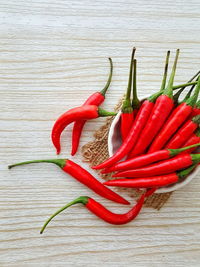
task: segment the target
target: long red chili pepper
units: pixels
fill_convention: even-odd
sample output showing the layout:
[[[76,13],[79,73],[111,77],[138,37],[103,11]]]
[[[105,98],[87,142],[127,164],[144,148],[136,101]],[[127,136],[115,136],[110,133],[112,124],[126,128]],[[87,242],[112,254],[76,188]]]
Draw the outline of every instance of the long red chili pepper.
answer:
[[[198,127],[200,122],[200,115],[197,115],[191,119],[187,120],[174,135],[170,140],[165,147],[168,148],[175,149],[181,147],[188,139],[192,134]]]
[[[131,159],[121,162],[117,163],[111,167],[100,172],[104,174],[117,171],[127,170],[131,169],[135,169],[149,165],[149,164],[163,160],[165,160],[175,156],[183,152],[184,151],[188,151],[188,149],[196,148],[196,147],[200,146],[200,140],[199,143],[191,144],[193,145],[177,149],[165,149],[161,150],[148,154],[141,155]]]
[[[142,154],[146,149],[152,141],[159,131],[166,120],[172,109],[174,105],[172,92],[173,88],[172,89],[175,74],[176,68],[179,52],[177,49],[176,56],[171,74],[167,88],[163,91],[162,95],[158,97],[151,113],[145,127],[141,133],[140,138],[137,142],[137,143],[131,152],[131,153],[129,157],[131,157]]]
[[[130,65],[129,76],[128,85],[126,93],[126,96],[123,102],[121,110],[121,136],[123,141],[124,141],[129,132],[133,122],[134,118],[133,109],[131,103],[131,99],[130,101],[132,83],[133,67],[134,56],[136,49],[137,48],[133,48]]]
[[[199,77],[198,82],[193,96],[188,99],[184,102],[182,102],[179,106],[174,109],[167,121],[164,125],[151,145],[147,153],[151,153],[158,150],[162,149],[170,138],[182,124],[188,118],[192,111],[194,104],[195,106],[200,89],[200,79]]]
[[[114,174],[113,177],[129,177],[133,178],[138,177],[148,177],[158,175],[167,174],[184,168],[188,167],[193,164],[200,162],[200,154],[181,154],[169,159],[164,160],[157,163],[140,168],[136,169],[127,170]]]
[[[94,169],[99,169],[106,168],[111,166],[120,160],[127,155],[135,144],[141,132],[145,126],[154,106],[154,103],[161,93],[164,88],[166,80],[170,52],[168,50],[166,58],[165,67],[162,83],[161,88],[161,89],[158,93],[154,94],[144,101],[141,106],[139,110],[127,137],[115,154],[111,157],[102,163],[96,166],[91,167]]]
[[[200,128],[199,128],[195,131],[196,132],[192,134],[187,141],[187,142],[184,143],[183,146],[184,147],[199,143],[200,141]],[[195,150],[195,148],[191,148],[181,153],[182,154],[184,154],[189,153],[189,154]]]
[[[56,121],[53,127],[51,138],[52,136],[52,141],[57,151],[57,154],[59,154],[61,149],[60,144],[60,138],[61,134],[66,127],[71,123],[78,120],[85,120],[94,119],[103,116],[112,116],[117,114],[113,112],[109,112],[105,111],[94,105],[85,105],[83,106],[71,109],[66,112],[59,117]]]
[[[53,218],[60,213],[69,207],[73,205],[81,203],[82,204],[92,213],[104,221],[108,223],[116,225],[120,225],[128,223],[137,217],[144,203],[145,197],[148,197],[149,192],[151,195],[153,191],[151,190],[152,191],[147,191],[147,193],[142,194],[142,195],[137,202],[130,211],[124,214],[117,214],[112,212],[107,209],[101,204],[93,199],[87,196],[82,196],[74,200],[63,207],[56,212],[46,221],[41,230],[40,233],[41,234],[43,233],[46,227]]]
[[[81,183],[85,185],[92,190],[101,196],[112,201],[123,204],[130,204],[129,202],[116,193],[107,188],[86,170],[77,164],[70,160],[66,159],[50,159],[48,160],[36,160],[23,162],[11,165],[8,166],[9,169],[14,167],[16,166],[34,163],[42,163],[40,162],[51,163],[55,164],[58,166],[66,173],[70,174],[70,175]]]
[[[189,173],[191,173],[193,169],[198,165],[196,164],[186,169],[179,172],[174,172],[169,174],[165,174],[158,176],[149,176],[144,178],[126,179],[120,179],[112,180],[105,182],[104,181],[104,185],[109,186],[123,187],[132,188],[157,188],[170,185],[178,182],[187,177]]]
[[[107,82],[105,86],[100,92],[96,92],[89,97],[85,102],[83,105],[93,105],[100,106],[103,102],[105,99],[105,95],[110,85],[112,77],[113,69],[113,65],[112,60],[113,59],[109,58],[110,66],[110,73]],[[83,128],[86,122],[85,120],[78,120],[80,121],[75,121],[73,128],[72,137],[72,147],[71,154],[73,157],[77,151],[79,144],[80,138],[82,131]]]

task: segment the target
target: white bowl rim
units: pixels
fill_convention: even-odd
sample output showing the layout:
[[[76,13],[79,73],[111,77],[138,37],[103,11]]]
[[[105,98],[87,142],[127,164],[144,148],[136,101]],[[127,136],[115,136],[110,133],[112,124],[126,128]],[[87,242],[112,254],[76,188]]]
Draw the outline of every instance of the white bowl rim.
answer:
[[[181,182],[175,184],[167,187],[163,187],[156,190],[156,193],[166,193],[174,191],[183,187],[189,183],[190,183],[192,179],[196,176],[200,169],[200,164],[188,177]],[[115,126],[118,122],[120,118],[121,111],[119,111],[112,122],[112,124],[111,124],[108,136],[108,148],[109,156],[111,157],[113,154],[113,149],[112,138],[114,131]],[[144,96],[144,98],[142,100],[146,99],[150,96]]]

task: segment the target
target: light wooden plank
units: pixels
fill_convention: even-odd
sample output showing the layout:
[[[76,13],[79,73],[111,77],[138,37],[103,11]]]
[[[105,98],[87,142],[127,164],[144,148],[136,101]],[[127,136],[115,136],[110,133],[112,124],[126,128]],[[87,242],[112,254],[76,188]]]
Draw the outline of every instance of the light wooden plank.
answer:
[[[1,110],[0,117],[1,132],[0,139],[1,172],[0,191],[0,240],[0,266],[29,266],[33,265],[42,266],[99,266],[103,264],[107,266],[186,266],[199,266],[200,254],[200,237],[199,216],[200,212],[199,177],[186,187],[174,193],[167,204],[159,211],[145,208],[137,220],[127,225],[118,227],[105,224],[81,207],[76,206],[58,216],[51,224],[43,236],[39,236],[39,230],[46,218],[55,210],[79,195],[90,195],[103,202],[107,207],[116,212],[124,212],[129,209],[101,199],[53,166],[47,164],[26,166],[8,171],[6,165],[20,160],[55,157],[55,153],[50,140],[50,132],[54,121],[59,114],[73,106],[78,106],[93,92],[102,88],[107,78],[109,68],[107,57],[112,56],[114,64],[114,77],[103,107],[111,110],[122,95],[126,87],[130,54],[132,46],[137,46],[138,70],[138,88],[140,97],[153,92],[159,88],[161,79],[164,57],[167,49],[181,49],[180,59],[175,83],[183,82],[190,78],[199,68],[200,22],[200,2],[196,0],[162,1],[157,0],[146,1],[116,0],[52,1],[48,0],[28,1],[7,0],[0,2],[0,101]],[[81,141],[81,146],[91,140],[94,130],[104,123],[104,119],[90,121],[86,126]],[[63,150],[62,157],[68,157],[71,146],[71,126],[62,137]],[[80,151],[73,160],[82,164]]]

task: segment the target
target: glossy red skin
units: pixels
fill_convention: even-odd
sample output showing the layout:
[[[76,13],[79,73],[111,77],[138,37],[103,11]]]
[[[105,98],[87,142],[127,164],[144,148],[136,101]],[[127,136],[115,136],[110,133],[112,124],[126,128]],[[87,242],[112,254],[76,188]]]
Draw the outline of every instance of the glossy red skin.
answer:
[[[125,204],[130,204],[130,203],[119,195],[114,192],[110,190],[101,183],[93,176],[86,170],[84,169],[80,166],[72,161],[68,160],[66,160],[66,164],[63,168],[63,171],[69,174],[81,183],[85,185],[92,190],[101,196],[105,198],[113,201],[118,203]]]
[[[174,106],[173,101],[172,99],[165,95],[162,95],[158,97],[156,101],[153,109],[145,126],[145,127],[141,133],[140,137],[137,142],[137,143],[131,152],[129,156],[129,158],[131,158],[137,155],[143,154],[152,141],[159,131],[169,115]]]
[[[133,112],[129,113],[123,113],[122,111],[121,118],[121,123],[120,127],[121,129],[121,133],[122,141],[124,142],[129,133],[133,123],[134,118],[134,114]]]
[[[53,127],[52,132],[52,136],[51,134],[52,141],[57,151],[57,154],[59,154],[61,149],[60,144],[60,137],[63,130],[71,123],[78,120],[86,120],[93,119],[98,117],[98,107],[94,105],[84,105],[86,106],[77,107],[69,110],[60,116],[56,121]]]
[[[200,143],[200,136],[198,136],[194,133],[193,133],[188,140],[184,143],[182,147],[184,147],[199,143]],[[195,149],[196,151],[196,147],[192,148],[191,148],[184,151],[179,154],[189,154],[193,152]]]
[[[136,218],[140,211],[144,203],[145,195],[144,193],[130,211],[124,214],[117,214],[112,212],[107,209],[102,205],[98,202],[91,198],[89,198],[87,204],[85,204],[85,207],[94,214],[98,217],[107,222],[111,224],[118,225],[125,224],[131,221]]]
[[[146,154],[138,156],[134,158],[120,162],[102,172],[103,173],[108,173],[116,171],[126,170],[130,169],[134,169],[148,165],[154,162],[155,162],[170,158],[170,153],[166,148],[165,150],[161,150],[150,154]]]
[[[198,124],[193,122],[192,120],[188,120],[175,134],[167,144],[165,147],[165,148],[172,149],[176,149],[182,147],[182,146],[188,139],[192,134],[198,127]]]
[[[145,100],[142,104],[139,110],[128,135],[121,146],[114,155],[107,160],[100,164],[91,168],[96,169],[101,169],[106,168],[111,166],[120,160],[128,154],[138,139],[141,132],[144,127],[145,126],[149,116],[154,106],[154,103],[147,100]]]
[[[157,136],[154,140],[150,147],[148,151],[148,153],[151,153],[158,150],[162,149],[170,138],[177,130],[181,125],[181,124],[185,122],[185,121],[191,113],[193,108],[192,107],[192,106],[185,104],[187,103],[182,103],[173,110],[173,111]]]
[[[186,154],[182,155],[178,155],[172,158],[141,168],[119,172],[118,173],[113,175],[113,177],[129,177],[133,178],[144,177],[149,177],[157,175],[161,175],[166,174],[182,169],[192,165],[193,164],[192,159],[190,154]]]
[[[77,151],[79,144],[80,138],[82,131],[83,128],[86,122],[86,120],[78,120],[80,121],[75,121],[74,124],[72,134],[72,147],[71,154],[73,157]],[[103,102],[105,99],[105,98],[100,92],[96,92],[90,96],[85,102],[83,105],[93,105],[100,106]]]
[[[122,187],[131,188],[157,188],[165,186],[178,182],[179,177],[178,176],[176,173],[171,173],[165,175],[149,177],[142,178],[128,179],[121,179],[111,180],[104,183],[105,185],[110,186]]]

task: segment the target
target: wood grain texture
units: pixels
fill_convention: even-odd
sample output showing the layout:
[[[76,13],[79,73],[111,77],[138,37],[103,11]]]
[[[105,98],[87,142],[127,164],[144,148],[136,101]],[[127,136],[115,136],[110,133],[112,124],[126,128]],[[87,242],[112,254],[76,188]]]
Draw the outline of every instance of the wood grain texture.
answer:
[[[157,90],[160,85],[163,63],[166,50],[180,48],[181,53],[175,82],[184,82],[199,69],[200,25],[200,2],[196,0],[161,1],[103,0],[88,1],[59,0],[27,0],[1,0],[0,5],[0,103],[1,107],[0,118],[1,128],[0,140],[1,170],[0,191],[0,266],[60,266],[140,266],[189,266],[199,266],[200,256],[200,182],[198,177],[186,187],[174,193],[167,204],[159,212],[146,207],[136,221],[124,226],[113,227],[97,219],[83,208],[76,206],[58,216],[49,226],[43,236],[38,235],[40,228],[49,215],[67,202],[80,195],[90,195],[103,202],[109,208],[114,211],[125,212],[128,208],[100,199],[68,176],[59,171],[57,167],[50,165],[31,165],[7,171],[8,164],[23,160],[56,157],[50,139],[51,126],[58,115],[72,106],[80,105],[90,93],[102,88],[107,78],[109,68],[107,57],[112,57],[114,62],[114,77],[104,105],[108,109],[112,109],[126,86],[131,46],[137,46],[139,95],[142,96]],[[103,123],[104,119],[90,121],[86,126],[81,141],[81,145],[91,140],[93,131]],[[68,128],[62,138],[62,157],[68,157],[71,146],[71,127]],[[81,162],[80,152],[73,160]]]

